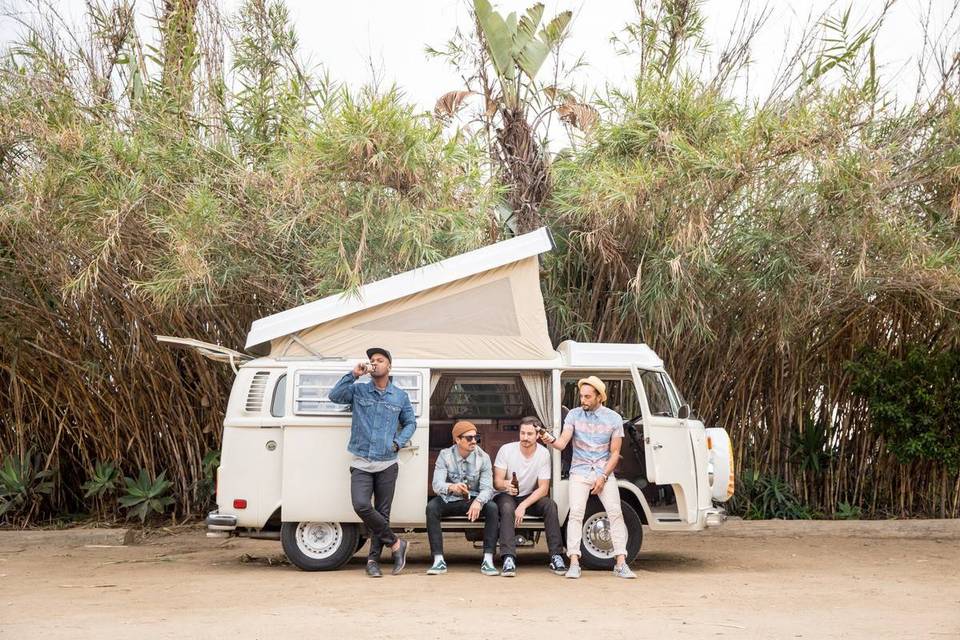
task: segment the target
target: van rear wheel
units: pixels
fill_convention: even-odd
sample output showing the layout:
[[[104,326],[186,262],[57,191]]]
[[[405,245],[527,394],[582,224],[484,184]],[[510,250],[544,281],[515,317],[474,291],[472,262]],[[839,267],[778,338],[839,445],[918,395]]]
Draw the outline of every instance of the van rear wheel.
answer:
[[[581,552],[580,560],[583,566],[592,569],[611,569],[616,565],[609,519],[598,497],[591,497],[587,504],[582,525]],[[621,508],[625,525],[627,530],[626,561],[630,562],[637,556],[642,544],[642,523],[634,508],[626,502],[621,500]]]
[[[347,562],[355,553],[359,536],[358,525],[347,523],[313,522],[282,522],[281,539],[284,552],[290,561],[299,568],[306,571],[325,571],[337,569]]]

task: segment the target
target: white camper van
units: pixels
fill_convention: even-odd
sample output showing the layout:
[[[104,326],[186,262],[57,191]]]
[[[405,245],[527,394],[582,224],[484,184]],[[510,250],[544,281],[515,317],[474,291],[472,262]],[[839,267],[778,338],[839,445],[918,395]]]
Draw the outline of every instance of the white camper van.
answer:
[[[416,434],[399,454],[400,471],[391,513],[392,526],[409,531],[424,531],[433,465],[440,450],[451,445],[451,424],[465,418],[477,425],[483,448],[494,460],[501,445],[517,440],[520,418],[535,414],[558,435],[567,409],[579,405],[576,380],[592,373],[607,383],[608,405],[626,419],[622,458],[615,472],[627,527],[629,560],[640,551],[643,524],[654,530],[694,531],[722,523],[725,511],[717,505],[731,498],[734,487],[731,446],[726,430],[706,427],[694,417],[656,354],[644,344],[589,344],[567,341],[554,348],[549,339],[539,280],[539,254],[553,249],[553,238],[545,228],[362,287],[355,295],[335,295],[256,321],[248,335],[246,350],[257,357],[198,341],[163,337],[158,339],[195,347],[206,356],[231,363],[237,373],[227,408],[217,480],[217,509],[206,518],[210,536],[236,535],[280,539],[288,559],[304,570],[332,570],[344,564],[364,544],[366,533],[351,506],[347,449],[351,420],[348,407],[329,402],[328,391],[375,344],[393,352],[393,382],[408,392],[416,414]],[[582,563],[589,568],[612,568],[614,560],[608,522],[599,500],[591,497],[583,523]],[[563,453],[553,451],[552,494],[563,525],[568,515],[569,446]],[[472,541],[481,539],[483,523],[456,518],[444,521],[444,530],[462,532]],[[544,526],[537,518],[528,517],[516,533],[535,544]]]

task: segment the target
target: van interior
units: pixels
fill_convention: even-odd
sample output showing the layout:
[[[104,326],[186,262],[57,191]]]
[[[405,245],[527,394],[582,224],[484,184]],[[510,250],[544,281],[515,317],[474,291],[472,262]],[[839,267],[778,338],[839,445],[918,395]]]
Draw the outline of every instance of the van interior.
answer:
[[[468,420],[476,425],[480,439],[480,446],[494,462],[501,446],[518,440],[519,423],[524,416],[538,416],[549,429],[551,422],[543,417],[549,413],[550,397],[542,390],[549,389],[549,378],[539,375],[519,375],[514,372],[456,372],[434,372],[431,381],[429,455],[427,484],[429,497],[433,497],[432,480],[434,466],[440,451],[453,445],[451,434],[453,424],[459,420]],[[650,506],[662,508],[676,505],[672,487],[652,484],[647,481],[642,440],[642,426],[637,419],[635,426],[626,425],[621,459],[615,473],[640,487]],[[606,404],[626,420],[638,418],[641,411],[632,380],[606,379],[608,399]],[[560,425],[570,408],[579,406],[579,395],[575,376],[562,379],[563,389]],[[561,480],[569,476],[572,448],[568,446],[561,454]],[[540,408],[533,399],[531,392],[541,395]]]

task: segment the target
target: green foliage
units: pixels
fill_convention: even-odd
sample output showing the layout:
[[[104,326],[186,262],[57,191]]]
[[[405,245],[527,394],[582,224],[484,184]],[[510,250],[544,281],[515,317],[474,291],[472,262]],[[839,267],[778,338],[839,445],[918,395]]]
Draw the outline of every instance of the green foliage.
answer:
[[[802,503],[789,485],[778,476],[762,474],[755,470],[746,470],[740,477],[737,484],[737,491],[730,509],[746,519],[810,519],[817,515],[814,511]]]
[[[102,498],[114,492],[120,477],[120,472],[112,462],[105,462],[97,461],[90,479],[81,486],[85,498],[95,497]]]
[[[572,18],[572,12],[564,11],[556,16],[537,33],[537,29],[543,16],[544,8],[542,2],[531,6],[518,21],[516,13],[511,13],[505,18],[495,11],[488,0],[474,0],[475,14],[503,91],[503,99],[507,109],[517,109],[523,97],[517,91],[519,71],[526,75],[528,83],[532,83],[549,54],[561,41]]]
[[[204,455],[202,462],[202,479],[199,485],[200,493],[200,499],[207,502],[215,497],[216,491],[217,470],[220,464],[221,456],[220,450],[211,450]]]
[[[960,350],[947,350],[932,352],[924,346],[911,345],[901,358],[875,349],[866,349],[845,365],[853,378],[852,390],[867,403],[872,427],[882,436],[888,451],[904,464],[920,461],[938,462],[955,472],[960,468]]]
[[[22,458],[9,454],[4,456],[0,470],[0,522],[6,521],[27,523],[45,496],[51,495],[53,488],[53,470],[42,470],[39,455],[34,456],[32,449],[26,451]]]
[[[833,518],[840,520],[856,520],[862,518],[862,509],[845,501],[841,501],[838,505]]]
[[[151,478],[145,469],[141,469],[139,475],[136,479],[129,477],[124,478],[125,492],[118,500],[120,505],[128,511],[128,516],[138,516],[142,524],[151,513],[163,514],[168,506],[174,503],[174,498],[165,494],[170,490],[172,483],[165,478],[165,472],[161,472],[155,479]]]
[[[821,422],[815,422],[809,419],[805,424],[803,431],[791,433],[791,446],[790,457],[800,470],[809,472],[818,475],[825,471],[833,454],[832,448],[829,441],[829,433],[825,425]]]

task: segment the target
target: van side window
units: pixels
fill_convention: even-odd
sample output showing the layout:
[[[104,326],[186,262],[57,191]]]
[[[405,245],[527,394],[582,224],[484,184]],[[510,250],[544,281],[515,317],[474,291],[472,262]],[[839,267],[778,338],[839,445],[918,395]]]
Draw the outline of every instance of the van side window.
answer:
[[[318,371],[300,371],[295,374],[294,405],[294,413],[300,415],[322,415],[327,414],[338,415],[351,413],[349,405],[338,404],[330,401],[329,392],[343,376],[343,371],[334,372]],[[416,415],[420,416],[421,408],[422,384],[420,373],[396,371],[391,375],[393,384],[407,392]],[[369,382],[369,376],[361,376],[355,383]]]
[[[285,414],[285,408],[286,386],[287,375],[284,374],[279,377],[275,386],[271,407],[271,415],[274,417],[283,417]]]

